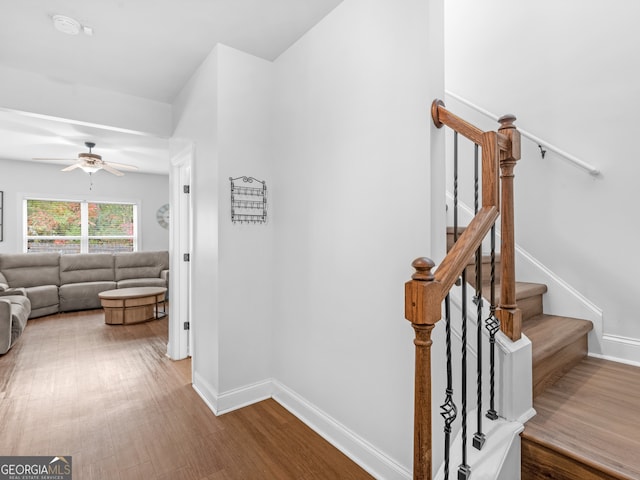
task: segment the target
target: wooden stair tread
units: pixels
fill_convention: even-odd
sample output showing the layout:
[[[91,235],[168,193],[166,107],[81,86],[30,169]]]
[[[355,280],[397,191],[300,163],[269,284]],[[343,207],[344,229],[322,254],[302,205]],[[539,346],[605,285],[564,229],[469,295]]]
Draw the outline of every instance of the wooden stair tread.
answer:
[[[538,295],[541,295],[547,292],[547,286],[544,284],[528,282],[521,282],[515,281],[516,293],[516,301],[531,297]],[[489,298],[490,294],[490,283],[483,282],[482,286],[483,298]],[[496,300],[500,299],[501,284],[495,284]]]
[[[534,407],[537,413],[526,425],[523,434],[523,451],[546,451],[544,458],[523,456],[523,479],[531,478],[594,479],[640,479],[640,368],[599,359],[587,357],[541,394],[534,401]],[[556,464],[558,458],[565,458],[565,475],[545,477],[542,471],[557,472],[563,469]],[[528,469],[532,475],[524,474]]]
[[[482,262],[484,266],[491,263],[491,255],[489,254],[483,254],[481,258]],[[500,253],[496,253],[495,258],[496,265],[496,269],[499,269],[500,260],[501,258]],[[475,257],[472,257],[468,263],[468,265],[475,265]]]
[[[543,294],[547,292],[547,286],[544,284],[528,282],[520,282],[516,281],[516,300],[519,300],[537,295]]]
[[[547,357],[557,352],[578,338],[586,334],[593,329],[593,325],[591,321],[580,319],[554,315],[542,314],[533,317],[523,322],[522,332],[532,341],[532,359],[534,367],[542,359]]]

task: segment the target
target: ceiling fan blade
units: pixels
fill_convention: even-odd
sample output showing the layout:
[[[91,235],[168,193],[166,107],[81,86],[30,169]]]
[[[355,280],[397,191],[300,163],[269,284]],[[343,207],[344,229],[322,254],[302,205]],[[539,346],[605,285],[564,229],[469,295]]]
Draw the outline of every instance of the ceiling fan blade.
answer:
[[[122,176],[125,174],[121,172],[112,167],[108,164],[104,164],[104,162],[101,166],[103,167],[101,168],[105,170],[108,172],[113,174],[117,176]]]
[[[77,158],[32,158],[32,160],[41,161],[77,161]]]
[[[80,163],[76,163],[62,169],[61,171],[65,172],[73,170],[81,167],[81,165]]]
[[[108,162],[108,165],[121,169],[134,171],[138,170],[138,167],[130,165],[123,164],[112,162]]]

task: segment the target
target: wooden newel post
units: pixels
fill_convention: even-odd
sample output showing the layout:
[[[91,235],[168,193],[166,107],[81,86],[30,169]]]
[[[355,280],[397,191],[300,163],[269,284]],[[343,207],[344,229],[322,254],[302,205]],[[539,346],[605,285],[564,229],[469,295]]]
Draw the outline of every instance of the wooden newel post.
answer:
[[[434,281],[434,277],[430,270],[435,266],[433,261],[425,257],[421,257],[412,262],[415,272],[412,276],[412,280],[405,283],[405,318],[411,322],[415,332],[415,354],[414,427],[414,455],[413,476],[414,480],[432,480],[432,449],[431,388],[431,332],[435,324],[441,317],[441,305],[442,301],[440,284]]]
[[[500,321],[502,330],[511,340],[515,341],[521,339],[521,328],[522,324],[521,311],[517,308],[515,286],[515,243],[514,220],[514,168],[520,157],[520,133],[512,123],[517,119],[512,115],[505,115],[498,120],[501,125],[498,132],[508,138],[511,146],[510,151],[500,151],[501,184],[501,292],[499,305],[496,314]]]

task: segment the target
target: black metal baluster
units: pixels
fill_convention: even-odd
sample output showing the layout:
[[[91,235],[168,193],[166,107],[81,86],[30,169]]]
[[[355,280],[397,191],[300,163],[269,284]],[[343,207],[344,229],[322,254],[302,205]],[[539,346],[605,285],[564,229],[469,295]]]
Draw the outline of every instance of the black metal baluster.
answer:
[[[453,213],[454,221],[454,234],[453,232],[454,244],[457,240],[458,236],[458,132],[454,131],[454,209]]]
[[[479,148],[478,144],[474,144],[474,209],[474,213],[477,214],[479,209],[479,167],[478,156]]]
[[[450,446],[451,426],[457,415],[457,408],[453,400],[452,358],[451,351],[451,327],[450,304],[450,297],[448,294],[445,299],[445,321],[446,343],[446,360],[447,378],[446,395],[444,404],[440,406],[441,410],[441,414],[444,419],[445,424],[444,429],[445,436],[444,457],[444,480],[449,480]]]
[[[462,455],[462,462],[458,470],[458,480],[465,480],[469,478],[471,471],[470,467],[467,463],[467,373],[467,295],[466,272],[464,269],[462,275],[462,350],[461,387],[462,429],[461,439]]]
[[[476,291],[474,301],[477,307],[477,327],[476,331],[477,351],[477,418],[476,417],[477,429],[473,439],[473,444],[474,448],[481,450],[486,440],[485,435],[482,430],[482,326],[482,310],[483,306],[482,295],[482,244],[477,249],[475,261],[476,281]],[[479,160],[478,156],[479,148],[478,144],[474,144],[474,191],[475,213],[477,215],[479,208]]]
[[[491,290],[490,297],[491,303],[489,316],[486,321],[486,327],[490,336],[489,340],[490,344],[490,408],[487,412],[486,417],[492,420],[496,420],[498,415],[495,409],[495,336],[500,328],[500,323],[495,314],[496,309],[495,286],[495,246],[496,228],[494,223],[491,230]]]

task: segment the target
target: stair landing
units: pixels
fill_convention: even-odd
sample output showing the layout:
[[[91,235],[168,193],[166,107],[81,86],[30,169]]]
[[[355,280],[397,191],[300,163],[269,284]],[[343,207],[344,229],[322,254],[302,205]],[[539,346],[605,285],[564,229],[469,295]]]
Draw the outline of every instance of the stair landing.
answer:
[[[586,357],[588,349],[588,342],[587,335],[593,329],[592,321],[560,316],[541,314],[527,319],[523,324],[523,333],[532,341],[533,389],[533,395],[534,399]]]
[[[534,399],[534,407],[538,414],[528,422],[522,436],[522,480],[543,479],[572,480],[605,480],[614,479],[635,480],[640,479],[640,368],[614,362],[587,357],[555,383]]]

